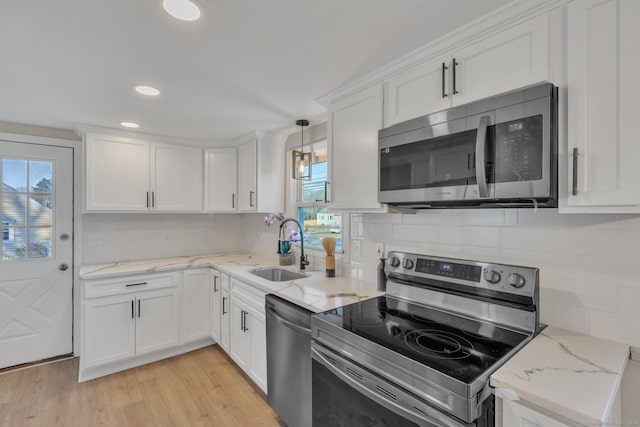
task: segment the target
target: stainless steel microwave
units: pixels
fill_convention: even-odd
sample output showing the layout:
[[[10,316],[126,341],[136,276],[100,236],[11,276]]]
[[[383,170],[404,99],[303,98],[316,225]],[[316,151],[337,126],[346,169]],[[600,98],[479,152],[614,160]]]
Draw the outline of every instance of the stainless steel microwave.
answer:
[[[379,202],[406,208],[453,207],[477,206],[481,207],[530,206],[557,207],[557,88],[551,84],[545,83],[495,97],[452,108],[400,123],[379,131]]]

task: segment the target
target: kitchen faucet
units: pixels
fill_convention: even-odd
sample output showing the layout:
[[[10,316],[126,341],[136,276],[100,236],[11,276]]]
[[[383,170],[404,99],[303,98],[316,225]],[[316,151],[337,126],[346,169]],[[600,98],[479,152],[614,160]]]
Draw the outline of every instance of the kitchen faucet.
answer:
[[[282,221],[280,225],[280,236],[282,236],[283,227],[287,222],[291,221],[295,222],[298,226],[300,233],[300,245],[301,249],[300,264],[300,270],[304,270],[306,266],[310,264],[307,258],[304,253],[304,241],[303,228],[298,221],[292,218],[287,218]]]

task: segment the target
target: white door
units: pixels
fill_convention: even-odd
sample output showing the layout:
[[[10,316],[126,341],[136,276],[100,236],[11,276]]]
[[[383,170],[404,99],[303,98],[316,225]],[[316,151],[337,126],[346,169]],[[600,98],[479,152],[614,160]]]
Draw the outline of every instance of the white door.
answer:
[[[182,313],[183,327],[183,342],[190,342],[209,337],[210,335],[210,315],[211,307],[210,303],[211,295],[211,291],[210,268],[193,270],[184,272],[183,289],[183,309]]]
[[[245,324],[248,314],[247,307],[236,298],[232,298],[230,306],[230,357],[237,363],[239,367],[246,371],[250,362],[250,336],[247,328]]]
[[[221,314],[220,340],[219,342],[221,347],[228,353],[230,352],[230,299],[228,290],[222,289]],[[223,279],[227,275],[222,275]],[[228,275],[227,278],[228,281]]]
[[[222,291],[221,274],[215,270],[211,270],[211,280],[212,284],[210,310],[210,336],[216,343],[220,344],[221,330],[221,319],[222,321],[221,307]]]
[[[2,188],[0,194],[0,210],[2,221],[2,241],[0,263],[0,368],[72,353],[72,253],[73,174],[72,149],[68,148],[0,141],[0,175],[2,179]]]

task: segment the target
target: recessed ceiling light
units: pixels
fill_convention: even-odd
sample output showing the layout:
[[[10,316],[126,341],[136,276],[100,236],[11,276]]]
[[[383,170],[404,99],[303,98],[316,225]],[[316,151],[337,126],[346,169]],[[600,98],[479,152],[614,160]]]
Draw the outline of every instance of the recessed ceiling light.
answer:
[[[145,85],[135,85],[134,88],[135,91],[143,95],[150,96],[156,96],[160,94],[160,91],[156,88],[151,86]]]
[[[139,128],[139,124],[132,122],[131,122],[124,121],[119,124],[122,126],[128,128]]]
[[[200,18],[201,13],[199,8],[196,3],[190,0],[163,0],[163,6],[166,12],[172,16],[178,19],[186,21],[194,21]]]

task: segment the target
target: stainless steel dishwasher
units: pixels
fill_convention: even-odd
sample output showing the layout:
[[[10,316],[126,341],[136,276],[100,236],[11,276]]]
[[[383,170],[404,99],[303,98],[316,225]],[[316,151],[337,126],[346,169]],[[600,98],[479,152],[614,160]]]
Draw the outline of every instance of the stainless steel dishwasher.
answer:
[[[312,423],[312,411],[311,326],[311,311],[269,293],[266,297],[267,360],[268,403],[289,427],[310,427]]]

